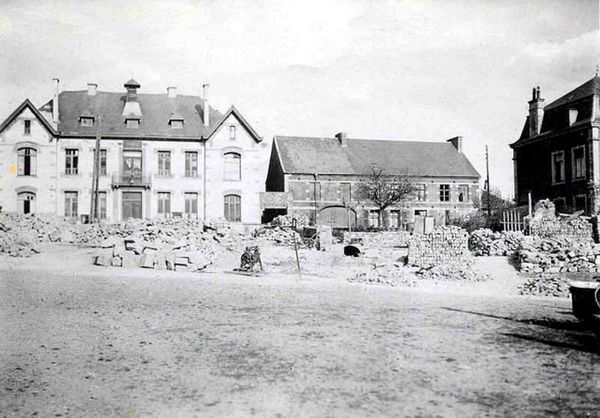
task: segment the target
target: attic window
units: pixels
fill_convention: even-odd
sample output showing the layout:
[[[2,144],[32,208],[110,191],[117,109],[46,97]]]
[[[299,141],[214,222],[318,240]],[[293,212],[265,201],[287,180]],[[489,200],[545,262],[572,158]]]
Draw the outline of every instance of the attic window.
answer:
[[[90,127],[94,126],[94,117],[87,116],[84,116],[80,117],[80,126],[86,127]]]
[[[174,129],[179,129],[183,128],[184,122],[184,120],[182,119],[170,119],[169,122],[170,127]]]
[[[578,112],[578,110],[577,109],[569,109],[569,126],[573,125],[577,120]]]
[[[128,128],[136,129],[139,128],[139,123],[140,123],[139,119],[126,119],[125,121],[127,129]]]

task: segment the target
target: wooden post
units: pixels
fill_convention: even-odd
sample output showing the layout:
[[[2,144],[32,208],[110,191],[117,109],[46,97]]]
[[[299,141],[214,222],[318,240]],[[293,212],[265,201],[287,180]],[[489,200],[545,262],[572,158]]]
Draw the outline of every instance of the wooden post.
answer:
[[[97,114],[97,129],[95,146],[94,155],[93,178],[92,191],[92,202],[90,214],[90,223],[97,222],[98,216],[99,176],[100,164],[100,152],[101,130],[101,116]]]
[[[528,193],[528,210],[529,216],[531,219],[532,215],[532,195],[530,190]]]
[[[293,218],[292,221],[293,238],[294,244],[295,253],[299,278],[300,281],[302,279],[301,275],[301,271],[299,259],[297,244],[296,238],[296,234],[297,222],[296,218]]]
[[[487,198],[487,206],[488,216],[492,215],[491,214],[491,206],[490,201],[491,203],[490,190],[489,169],[489,160],[488,151],[488,147],[487,144],[485,148],[486,152],[486,178]]]

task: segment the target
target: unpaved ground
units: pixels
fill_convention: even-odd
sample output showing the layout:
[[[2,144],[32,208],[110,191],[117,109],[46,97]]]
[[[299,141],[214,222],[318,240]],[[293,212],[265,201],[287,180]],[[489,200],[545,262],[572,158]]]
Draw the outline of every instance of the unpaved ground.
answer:
[[[600,404],[600,359],[593,334],[573,319],[568,299],[508,297],[498,290],[482,297],[475,288],[481,284],[451,288],[451,294],[430,289],[411,290],[351,284],[340,280],[284,275],[254,278],[224,274],[187,274],[93,267],[76,252],[64,252],[61,262],[39,256],[13,268],[4,257],[0,261],[0,411],[7,416],[327,416],[495,416],[596,415]],[[500,259],[486,260],[503,266]]]

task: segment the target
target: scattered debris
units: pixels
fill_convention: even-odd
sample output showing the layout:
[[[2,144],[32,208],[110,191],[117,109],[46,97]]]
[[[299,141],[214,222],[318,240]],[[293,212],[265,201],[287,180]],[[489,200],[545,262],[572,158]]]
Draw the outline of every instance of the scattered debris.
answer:
[[[564,237],[547,238],[529,237],[522,244],[517,253],[517,258],[519,266],[521,272],[538,274],[544,272],[548,273],[571,272],[595,272],[600,271],[600,245],[576,239]]]
[[[517,251],[525,237],[524,233],[518,232],[509,232],[505,231],[499,232],[494,232],[489,229],[480,229],[470,233],[468,244],[470,249],[475,256],[512,256]]]
[[[421,279],[432,280],[445,280],[468,281],[483,281],[491,279],[491,275],[480,273],[473,269],[471,261],[454,261],[441,264],[428,268],[422,268],[416,272],[417,276]]]
[[[519,288],[519,293],[522,295],[547,296],[555,297],[570,298],[569,285],[568,280],[557,275],[542,274],[541,276],[533,277],[528,278]]]

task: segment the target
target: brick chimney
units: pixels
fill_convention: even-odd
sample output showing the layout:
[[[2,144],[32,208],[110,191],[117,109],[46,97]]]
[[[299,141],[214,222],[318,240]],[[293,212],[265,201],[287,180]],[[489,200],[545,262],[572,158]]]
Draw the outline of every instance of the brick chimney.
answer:
[[[91,96],[96,96],[97,92],[97,84],[93,83],[89,83],[87,84],[88,90],[88,95]]]
[[[345,148],[348,146],[347,141],[347,133],[345,132],[340,132],[336,134],[335,135],[335,136],[338,140],[340,142],[341,146]]]
[[[528,102],[529,104],[529,137],[533,137],[539,135],[541,131],[542,124],[544,111],[544,99],[540,95],[540,87],[533,87],[532,94],[532,100]]]
[[[462,142],[463,144],[463,137],[461,136],[457,136],[446,140],[446,142],[448,142],[452,144],[457,150],[460,153],[464,152],[463,151]]]
[[[209,127],[209,109],[208,96],[208,92],[209,84],[203,84],[202,89],[203,87],[203,119],[204,125],[205,127]]]
[[[169,86],[171,87],[167,87],[167,93],[169,98],[175,98],[177,95],[177,88],[173,86]]]

